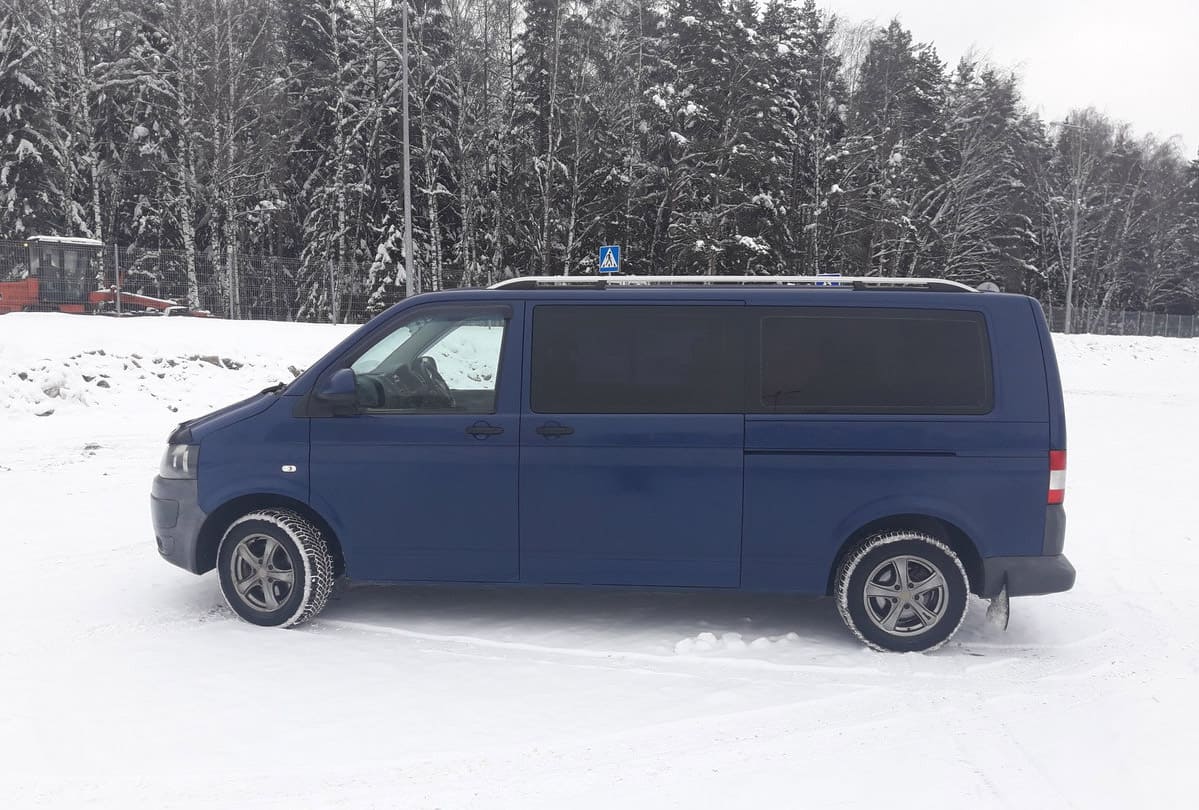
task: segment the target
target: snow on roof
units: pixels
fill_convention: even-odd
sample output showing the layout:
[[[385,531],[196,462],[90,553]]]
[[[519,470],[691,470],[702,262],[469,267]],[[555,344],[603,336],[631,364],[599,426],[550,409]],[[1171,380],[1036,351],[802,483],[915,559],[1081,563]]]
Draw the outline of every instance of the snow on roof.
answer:
[[[94,246],[99,247],[103,247],[103,242],[99,240],[87,238],[73,237],[39,236],[27,237],[26,242],[50,242],[62,244]]]

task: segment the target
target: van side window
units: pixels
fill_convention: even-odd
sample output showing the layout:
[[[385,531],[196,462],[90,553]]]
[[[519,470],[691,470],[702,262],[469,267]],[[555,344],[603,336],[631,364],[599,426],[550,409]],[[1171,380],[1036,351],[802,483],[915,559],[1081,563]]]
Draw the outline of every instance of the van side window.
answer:
[[[386,332],[351,364],[357,380],[359,402],[367,411],[493,413],[502,344],[507,320],[500,315],[481,313],[468,315],[440,313],[414,317]]]
[[[757,410],[768,412],[829,413],[981,414],[993,409],[993,389],[989,342],[983,314],[969,311],[825,308],[772,309],[760,317],[760,390]]]
[[[742,411],[744,371],[741,306],[636,306],[600,305],[537,305],[534,310],[532,337],[531,406],[535,413],[725,413]]]

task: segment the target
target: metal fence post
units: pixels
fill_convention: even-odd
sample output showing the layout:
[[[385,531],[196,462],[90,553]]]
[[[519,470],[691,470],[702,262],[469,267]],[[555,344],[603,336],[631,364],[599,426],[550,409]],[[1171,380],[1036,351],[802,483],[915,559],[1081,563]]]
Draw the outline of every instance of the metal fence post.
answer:
[[[115,290],[114,294],[115,304],[115,309],[118,316],[122,313],[121,294],[121,282],[120,273],[119,250],[117,243],[114,241],[113,247],[114,267],[114,278]]]
[[[327,263],[330,293],[330,311],[331,323],[335,325],[338,323],[338,312],[337,291],[335,281],[334,264],[332,258],[328,258]]]

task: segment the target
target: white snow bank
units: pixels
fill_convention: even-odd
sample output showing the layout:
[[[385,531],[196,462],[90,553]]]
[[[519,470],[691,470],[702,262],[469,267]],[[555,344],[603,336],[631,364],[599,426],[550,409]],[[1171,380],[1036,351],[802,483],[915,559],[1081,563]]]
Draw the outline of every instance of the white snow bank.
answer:
[[[1054,343],[1065,391],[1105,393],[1121,396],[1144,396],[1152,398],[1187,396],[1199,391],[1199,339],[1078,335],[1054,335]]]
[[[180,413],[180,418],[197,415],[246,396],[278,381],[289,381],[356,327],[169,317],[109,318],[48,313],[17,313],[0,316],[0,408],[10,418],[63,415],[99,408],[128,416],[146,411]]]
[[[61,416],[85,409],[111,410],[114,414],[179,414],[179,419],[195,416],[240,399],[274,383],[290,381],[357,327],[213,319],[145,317],[120,319],[72,315],[19,313],[0,316],[0,408],[10,419]],[[449,334],[432,353],[446,382],[455,390],[491,386],[501,328],[478,327]]]
[[[718,635],[711,632],[702,632],[695,636],[680,640],[674,647],[676,654],[682,655],[699,652],[699,653],[717,650],[728,652],[742,652],[747,650],[764,651],[776,649],[800,642],[800,637],[793,631],[780,636],[758,636],[747,643],[740,632],[726,632]]]

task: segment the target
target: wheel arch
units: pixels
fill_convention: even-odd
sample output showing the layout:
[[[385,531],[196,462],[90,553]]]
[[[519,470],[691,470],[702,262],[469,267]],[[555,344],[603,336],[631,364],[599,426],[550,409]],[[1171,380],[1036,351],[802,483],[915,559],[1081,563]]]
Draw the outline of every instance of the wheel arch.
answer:
[[[839,548],[830,568],[826,585],[826,595],[833,595],[837,573],[846,557],[866,539],[880,533],[903,530],[922,532],[948,545],[960,559],[966,571],[971,593],[978,593],[983,584],[982,557],[975,543],[966,532],[954,523],[942,517],[917,513],[904,513],[891,515],[871,520],[850,533]]]
[[[216,563],[217,553],[221,540],[229,526],[237,519],[255,510],[269,508],[284,508],[296,512],[319,528],[334,559],[334,574],[339,577],[346,572],[345,561],[340,541],[329,522],[318,512],[309,505],[294,498],[274,493],[256,493],[238,496],[226,502],[208,514],[199,532],[196,548],[196,573],[203,573],[213,569]]]

